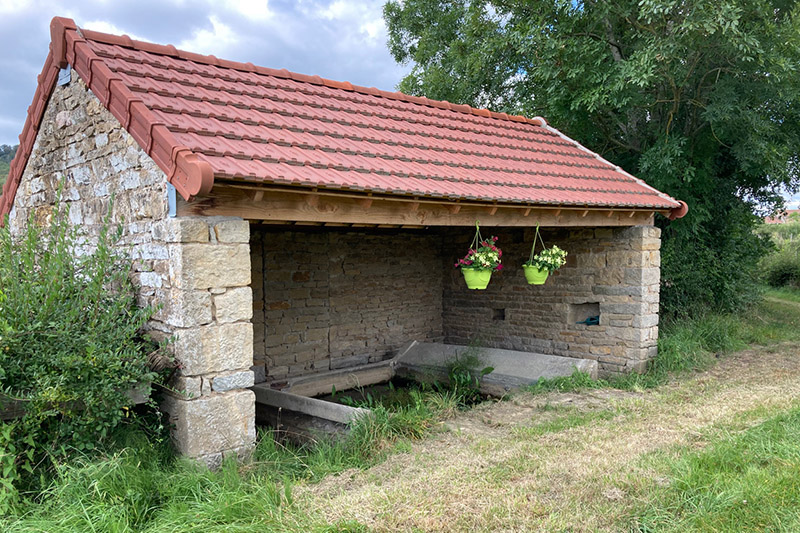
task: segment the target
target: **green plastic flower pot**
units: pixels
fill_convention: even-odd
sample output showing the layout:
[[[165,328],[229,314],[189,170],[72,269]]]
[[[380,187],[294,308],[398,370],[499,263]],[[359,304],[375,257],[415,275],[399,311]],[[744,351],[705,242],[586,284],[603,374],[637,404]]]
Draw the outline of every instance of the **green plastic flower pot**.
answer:
[[[528,283],[534,285],[541,285],[545,283],[548,277],[549,273],[547,270],[541,270],[537,268],[532,266],[524,265],[523,268],[525,277]]]
[[[492,270],[488,269],[463,268],[462,266],[461,270],[468,288],[481,290],[486,289],[491,278]]]

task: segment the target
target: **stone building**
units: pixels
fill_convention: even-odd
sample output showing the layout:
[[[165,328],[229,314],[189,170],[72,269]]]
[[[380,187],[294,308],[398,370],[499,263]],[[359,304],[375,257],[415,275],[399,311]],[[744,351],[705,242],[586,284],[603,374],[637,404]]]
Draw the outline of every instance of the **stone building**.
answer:
[[[688,208],[565,137],[540,118],[529,119],[240,63],[78,28],[72,20],[57,18],[52,21],[52,42],[2,196],[0,212],[18,232],[31,215],[47,218],[60,183],[72,222],[95,235],[113,198],[112,221],[124,225],[123,243],[131,253],[140,302],[162,305],[149,327],[154,334],[174,337],[173,349],[181,365],[176,394],[165,401],[180,452],[214,463],[224,454],[245,452],[255,440],[253,382],[267,382],[276,387],[295,377],[384,360],[410,339],[465,344],[479,335],[487,346],[597,360],[602,374],[639,371],[657,352],[660,231],[653,226],[655,214],[680,218]],[[453,264],[469,245],[476,221],[500,239],[506,266],[485,291],[468,291]],[[527,285],[520,272],[539,223],[546,241],[569,251],[569,263],[542,286]],[[599,316],[599,326],[577,323],[589,316]]]

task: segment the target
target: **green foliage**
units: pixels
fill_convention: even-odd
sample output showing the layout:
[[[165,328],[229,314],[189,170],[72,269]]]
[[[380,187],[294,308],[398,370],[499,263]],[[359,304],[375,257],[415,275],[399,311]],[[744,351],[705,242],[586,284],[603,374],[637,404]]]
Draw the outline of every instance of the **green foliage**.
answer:
[[[751,231],[758,220],[752,213],[758,204],[768,210],[781,203],[780,186],[797,187],[800,138],[800,85],[795,74],[800,58],[800,18],[797,4],[780,0],[693,0],[686,2],[615,0],[610,2],[467,0],[392,0],[384,7],[391,51],[397,61],[412,64],[412,71],[400,84],[401,91],[508,112],[546,116],[556,127],[659,189],[687,202],[691,208],[684,219],[657,222],[663,228],[662,307],[670,314],[696,313],[706,309],[729,311],[746,305],[755,298],[753,267],[766,251],[765,242]]]
[[[287,452],[266,433],[256,451],[253,462],[240,466],[233,458],[224,462],[220,470],[215,472],[187,460],[175,460],[168,446],[151,444],[141,439],[113,455],[96,459],[82,458],[58,466],[54,478],[39,502],[25,504],[13,515],[0,520],[0,530],[9,533],[71,533],[80,531],[174,533],[231,531],[260,533],[266,531],[330,532],[365,531],[362,525],[352,522],[329,524],[296,506],[292,492],[291,467],[299,471],[298,461],[309,458]]]
[[[137,384],[156,381],[158,376],[148,368],[148,355],[156,346],[140,336],[139,331],[151,315],[153,310],[137,308],[129,278],[130,265],[114,247],[119,234],[111,235],[107,219],[94,249],[82,248],[81,236],[69,224],[65,206],[56,204],[48,227],[39,227],[32,216],[21,239],[13,239],[6,224],[0,231],[0,387],[6,398],[22,400],[25,410],[24,416],[13,424],[4,424],[0,433],[0,448],[6,456],[14,456],[18,478],[24,469],[44,476],[59,461],[77,454],[89,453],[109,441],[113,429],[132,417],[130,391]],[[19,487],[37,483],[35,476],[27,476]],[[14,494],[2,492],[7,501]]]
[[[555,245],[551,246],[553,247],[545,248],[537,254],[533,255],[530,259],[523,264],[523,266],[531,266],[536,268],[541,271],[553,272],[566,264],[566,260],[567,252]]]
[[[480,356],[480,349],[476,344],[472,344],[461,354],[457,354],[447,365],[448,383],[443,390],[450,389],[462,406],[471,405],[480,401],[483,397],[480,391],[480,379],[494,371],[494,367],[484,365]]]
[[[670,484],[666,487],[655,487],[635,519],[635,530],[641,532],[730,531],[795,531],[800,529],[800,517],[796,504],[800,497],[800,480],[797,475],[800,462],[800,410],[796,409],[766,421],[740,434],[734,434],[715,439],[701,450],[682,449],[676,457],[664,460]]]
[[[766,283],[773,287],[791,287],[796,288],[800,287],[800,242],[787,246],[763,258],[760,263],[763,278]]]
[[[5,182],[10,169],[10,164],[14,157],[19,146],[0,145],[0,188]],[[1,190],[0,194],[2,194]]]
[[[761,235],[768,236],[779,249],[791,244],[795,243],[800,240],[800,222],[798,213],[793,213],[790,218],[786,223],[778,224],[761,224],[756,228],[756,232]]]

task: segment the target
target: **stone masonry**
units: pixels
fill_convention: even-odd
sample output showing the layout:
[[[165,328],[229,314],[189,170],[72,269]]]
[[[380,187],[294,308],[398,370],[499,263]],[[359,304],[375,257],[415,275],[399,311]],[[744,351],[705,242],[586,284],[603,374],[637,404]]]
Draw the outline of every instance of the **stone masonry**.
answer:
[[[543,235],[547,246],[555,244],[568,251],[568,262],[541,286],[527,285],[520,265],[528,258],[534,235],[534,229],[486,230],[482,233],[499,235],[498,244],[504,253],[504,271],[495,274],[486,291],[467,291],[461,274],[449,264],[445,265],[443,317],[445,341],[463,345],[475,341],[486,346],[597,360],[602,375],[644,370],[647,362],[657,354],[660,260],[660,230],[649,225],[625,228],[591,228],[575,230],[544,230]],[[471,235],[464,231],[448,230],[446,257],[461,257],[468,246]],[[576,323],[594,315],[600,315],[599,326]]]
[[[69,220],[85,232],[89,248],[110,208],[110,222],[123,226],[122,243],[133,262],[133,279],[141,305],[159,306],[148,330],[155,338],[168,339],[181,368],[162,407],[169,415],[177,450],[214,466],[225,454],[246,454],[254,443],[254,395],[248,388],[255,381],[277,381],[308,373],[356,366],[389,358],[409,340],[466,344],[475,341],[488,346],[598,360],[603,374],[642,370],[657,351],[660,248],[659,230],[650,226],[549,230],[543,232],[547,244],[557,244],[569,252],[569,263],[542,286],[527,286],[520,267],[533,241],[533,229],[496,228],[504,254],[505,271],[495,275],[487,291],[469,291],[452,263],[465,252],[473,233],[467,228],[435,228],[424,230],[286,230],[266,227],[251,230],[250,223],[238,218],[193,217],[169,218],[167,178],[73,72],[71,83],[54,89],[10,216],[11,231],[19,235],[29,217],[42,224],[51,216],[57,191],[63,183],[62,199],[69,208]],[[599,314],[600,325],[588,326],[577,322]]]
[[[487,291],[469,291],[453,262],[465,252],[473,234],[464,228],[431,229],[425,232],[329,231],[286,231],[275,229],[253,231],[251,243],[254,301],[254,362],[257,380],[275,381],[312,372],[351,367],[393,356],[398,347],[411,340],[469,344],[597,360],[602,374],[644,370],[647,361],[657,354],[660,251],[659,229],[648,226],[624,228],[602,228],[542,231],[548,245],[557,244],[569,252],[568,263],[540,287],[526,284],[520,265],[527,259],[534,234],[532,229],[497,229],[484,232],[498,235],[504,254],[504,272],[495,274]],[[600,316],[600,325],[577,324],[590,316]]]
[[[111,224],[122,224],[122,244],[133,260],[133,279],[141,305],[161,306],[148,326],[154,338],[168,339],[181,369],[174,385],[176,393],[166,398],[163,407],[169,414],[178,451],[216,465],[224,453],[247,453],[254,441],[254,394],[245,387],[252,385],[253,340],[250,277],[249,224],[241,219],[191,218],[168,218],[167,177],[86,87],[73,71],[71,83],[55,88],[42,121],[35,147],[24,173],[9,220],[11,231],[18,235],[31,215],[38,224],[49,220],[59,185],[63,184],[62,199],[69,208],[69,220],[86,233],[86,244],[91,246],[111,205]]]
[[[404,231],[294,231],[264,230],[252,240],[255,314],[254,318],[256,374],[272,381],[313,372],[352,367],[392,357],[401,346],[410,340],[442,341],[442,259],[439,235]]]

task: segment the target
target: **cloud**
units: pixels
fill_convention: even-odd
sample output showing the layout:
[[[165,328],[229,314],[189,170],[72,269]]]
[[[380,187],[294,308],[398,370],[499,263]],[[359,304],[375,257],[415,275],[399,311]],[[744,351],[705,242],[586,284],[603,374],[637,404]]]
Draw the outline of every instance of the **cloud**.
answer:
[[[225,56],[225,52],[239,41],[237,35],[230,26],[223,23],[215,16],[210,16],[208,20],[212,26],[211,29],[204,28],[195,30],[191,38],[180,41],[177,47],[186,50],[207,55],[211,54],[219,56]]]
[[[0,49],[10,52],[0,57],[0,144],[15,144],[36,88],[36,77],[41,70],[50,39],[49,24],[52,16],[64,16],[75,19],[79,26],[108,33],[127,34],[135,39],[176,46],[194,52],[275,68],[285,68],[297,72],[389,90],[393,89],[407,70],[394,62],[386,47],[386,30],[382,17],[382,2],[374,0],[143,0],[130,1],[108,0],[74,0],[67,2],[52,0],[0,0]]]
[[[80,27],[83,27],[87,29],[105,33],[120,35],[125,34],[133,39],[146,41],[146,39],[134,33],[125,30],[110,22],[102,20],[93,20],[79,23]]]
[[[224,3],[226,10],[233,11],[246,18],[250,19],[254,19],[262,22],[270,19],[274,16],[274,12],[270,10],[268,0],[226,0]]]

